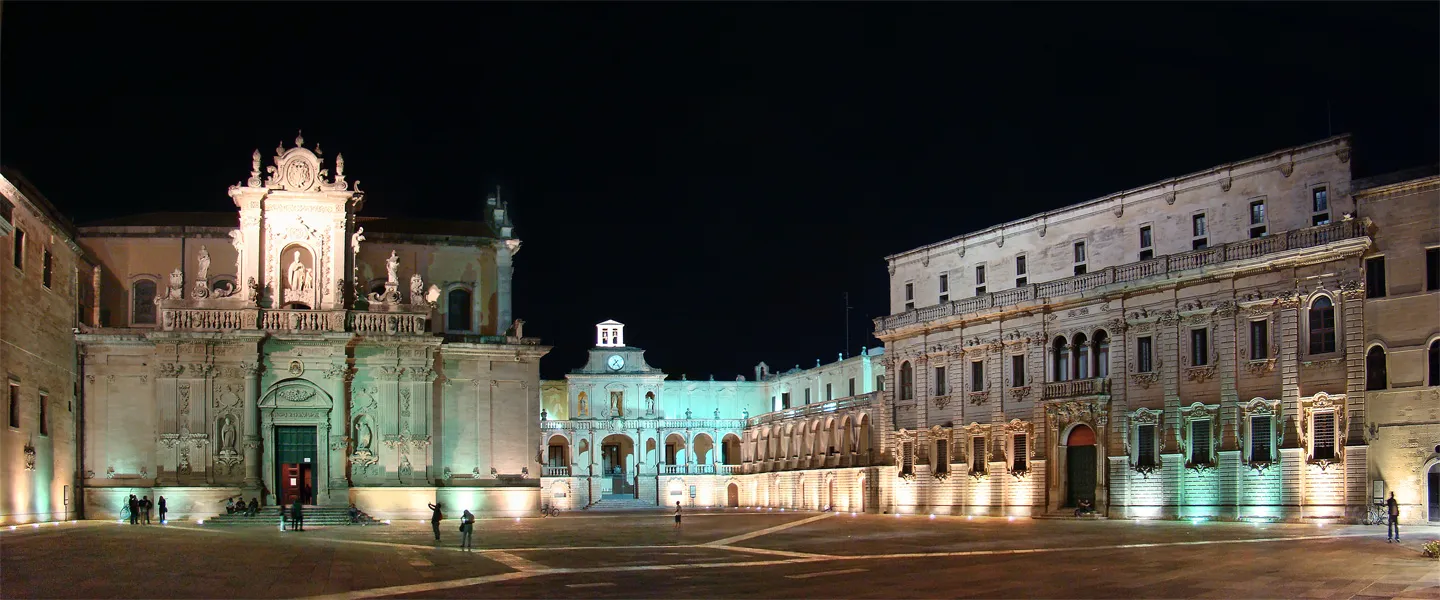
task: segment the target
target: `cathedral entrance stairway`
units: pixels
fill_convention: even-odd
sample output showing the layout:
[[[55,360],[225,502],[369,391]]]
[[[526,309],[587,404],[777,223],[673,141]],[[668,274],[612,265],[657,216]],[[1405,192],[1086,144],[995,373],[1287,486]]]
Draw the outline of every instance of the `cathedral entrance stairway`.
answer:
[[[1074,507],[1063,508],[1045,513],[1034,515],[1033,518],[1040,519],[1071,520],[1108,520],[1108,517],[1096,512],[1091,512],[1082,516],[1076,516]]]
[[[601,499],[589,507],[588,511],[655,511],[662,509],[653,502],[635,498],[628,494],[604,494]]]
[[[280,507],[271,506],[260,509],[257,515],[251,516],[243,514],[223,514],[204,520],[205,525],[227,526],[236,525],[255,525],[278,526],[280,522]],[[348,506],[303,506],[304,526],[326,526],[351,525]],[[378,521],[361,511],[355,524],[362,525],[383,525],[384,521]]]

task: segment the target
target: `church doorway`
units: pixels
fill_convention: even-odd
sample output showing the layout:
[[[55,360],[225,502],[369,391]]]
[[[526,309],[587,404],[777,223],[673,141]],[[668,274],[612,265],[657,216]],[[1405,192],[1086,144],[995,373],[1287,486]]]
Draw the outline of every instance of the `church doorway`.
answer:
[[[629,472],[629,467],[633,459],[634,451],[634,446],[632,441],[628,436],[620,434],[613,434],[603,438],[600,445],[603,472],[609,484],[602,487],[602,494],[622,494],[633,495],[637,492]]]
[[[275,487],[277,494],[277,500],[283,505],[293,504],[298,498],[303,504],[315,504],[315,470],[318,452],[316,426],[275,426],[276,467],[277,479]]]
[[[727,489],[727,506],[733,508],[739,507],[739,489],[736,483],[733,482],[728,484]]]
[[[1096,438],[1094,430],[1084,424],[1074,426],[1069,434],[1066,443],[1067,507],[1076,506],[1080,500],[1088,500],[1093,504],[1095,499],[1096,471]]]
[[[1427,479],[1428,519],[1431,522],[1440,522],[1440,462],[1431,465],[1426,475]]]

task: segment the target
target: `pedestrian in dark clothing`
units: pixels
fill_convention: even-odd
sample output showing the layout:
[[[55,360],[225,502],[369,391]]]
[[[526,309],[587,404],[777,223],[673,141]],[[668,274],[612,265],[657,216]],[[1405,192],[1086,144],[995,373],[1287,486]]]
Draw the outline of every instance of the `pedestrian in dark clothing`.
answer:
[[[151,524],[151,515],[153,507],[153,502],[146,496],[142,497],[141,504],[141,508],[143,512],[144,524],[148,525]]]
[[[681,527],[682,514],[681,513],[681,503],[677,500],[674,516],[674,525],[677,529]]]
[[[303,531],[303,512],[301,500],[297,498],[292,507],[292,514],[291,516],[293,529],[299,531]]]
[[[257,499],[253,498],[252,499],[249,504],[248,511],[248,516],[254,516],[258,515],[259,506]]]
[[[440,523],[442,519],[441,504],[437,502],[438,503],[426,505],[432,510],[431,524],[436,542],[440,540]]]
[[[301,498],[304,502],[308,504],[313,502],[311,498],[311,490],[309,486],[302,486],[301,493]]]
[[[162,524],[166,523],[167,506],[165,498],[160,496],[157,503],[158,513],[159,519]]]
[[[475,519],[474,515],[467,509],[463,512],[460,530],[462,534],[461,545],[461,550],[473,550],[472,539],[473,531]]]
[[[128,506],[130,513],[130,525],[138,524],[140,506],[136,495],[131,494],[128,501]]]
[[[1387,542],[1392,541],[1392,533],[1394,542],[1398,543],[1400,540],[1398,524],[1398,519],[1400,515],[1399,506],[1397,501],[1394,496],[1394,492],[1391,492],[1390,497],[1386,502],[1388,519],[1387,532]]]

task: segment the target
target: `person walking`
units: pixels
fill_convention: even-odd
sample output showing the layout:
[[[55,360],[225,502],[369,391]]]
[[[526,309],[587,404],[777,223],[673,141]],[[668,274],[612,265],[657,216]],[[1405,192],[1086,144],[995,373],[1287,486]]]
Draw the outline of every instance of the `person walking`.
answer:
[[[1387,542],[1391,542],[1393,533],[1393,542],[1398,543],[1400,540],[1398,524],[1398,520],[1400,513],[1398,503],[1394,496],[1394,492],[1392,491],[1389,498],[1386,503],[1387,507],[1388,522],[1387,529]]]
[[[677,500],[674,515],[674,526],[677,530],[681,527],[682,513],[681,503]]]
[[[440,539],[440,523],[442,519],[441,504],[438,502],[434,504],[426,504],[432,511],[431,522],[435,540],[438,542]]]
[[[473,550],[472,539],[475,517],[467,508],[463,513],[460,528],[462,534],[461,539],[461,550]]]
[[[303,514],[302,503],[300,499],[297,497],[292,507],[292,529],[298,531],[303,531]]]
[[[159,520],[162,524],[166,523],[167,506],[165,498],[159,495],[157,504]]]
[[[138,524],[140,506],[136,495],[130,494],[128,501],[128,506],[130,513],[130,524],[134,525]]]

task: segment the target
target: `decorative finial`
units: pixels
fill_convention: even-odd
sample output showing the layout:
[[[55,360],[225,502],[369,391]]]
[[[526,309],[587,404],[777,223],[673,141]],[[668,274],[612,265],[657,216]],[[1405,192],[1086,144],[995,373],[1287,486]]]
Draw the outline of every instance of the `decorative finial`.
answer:
[[[303,130],[297,130],[297,136],[295,140],[296,147],[303,147]]]
[[[275,151],[277,157],[282,155],[285,151],[283,144],[283,140],[277,143],[277,147]]]

